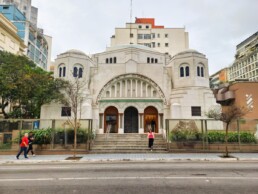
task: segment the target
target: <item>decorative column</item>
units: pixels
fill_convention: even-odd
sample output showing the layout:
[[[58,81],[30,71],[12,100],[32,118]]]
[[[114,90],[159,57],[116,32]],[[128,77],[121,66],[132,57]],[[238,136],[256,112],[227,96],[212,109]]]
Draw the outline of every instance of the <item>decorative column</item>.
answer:
[[[144,113],[139,113],[139,133],[142,134],[144,133],[144,122],[143,119],[144,121],[143,117]]]
[[[103,116],[104,114],[103,113],[99,113],[99,133],[102,134],[104,133],[104,121]]]
[[[161,128],[163,131],[164,128],[163,123],[164,125],[163,120],[163,113],[159,113],[159,133],[161,133]]]
[[[123,134],[124,132],[123,119],[123,113],[119,113],[118,124],[118,132],[119,134]]]

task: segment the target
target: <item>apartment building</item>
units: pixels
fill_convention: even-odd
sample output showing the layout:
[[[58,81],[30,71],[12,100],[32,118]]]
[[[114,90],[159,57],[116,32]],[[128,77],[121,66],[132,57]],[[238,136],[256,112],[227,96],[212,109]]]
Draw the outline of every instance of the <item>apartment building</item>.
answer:
[[[9,1],[5,1],[5,4],[0,5],[0,12],[10,21],[15,25],[18,31],[17,33],[20,38],[24,41],[24,43],[27,47],[24,52],[31,60],[40,67],[46,70],[48,70],[51,63],[51,58],[50,60],[51,53],[52,41],[52,37],[44,35],[43,29],[37,28],[36,24],[33,20],[37,18],[37,13],[32,13],[34,9],[29,9],[30,11],[27,9],[31,7],[23,4],[19,4],[19,6],[23,5],[23,12],[18,8],[15,2],[23,2],[25,1],[10,1],[10,2],[14,4],[7,4]],[[31,1],[26,1],[26,2],[31,3]]]
[[[0,14],[0,50],[2,51],[6,51],[11,53],[20,55],[23,54],[26,47],[23,41],[17,34],[18,31],[14,24],[7,19],[4,15]]]
[[[233,81],[239,79],[243,79],[251,81],[257,81],[258,79],[258,31],[246,39],[236,46],[236,51],[235,60],[232,66],[229,67],[229,81]]]
[[[115,28],[115,34],[111,38],[111,47],[119,45],[137,44],[146,46],[152,48],[157,51],[161,53],[167,53],[173,56],[176,54],[189,48],[188,32],[185,31],[185,28],[165,28],[164,26],[155,24],[155,18],[136,18],[134,23],[126,23],[126,28]]]

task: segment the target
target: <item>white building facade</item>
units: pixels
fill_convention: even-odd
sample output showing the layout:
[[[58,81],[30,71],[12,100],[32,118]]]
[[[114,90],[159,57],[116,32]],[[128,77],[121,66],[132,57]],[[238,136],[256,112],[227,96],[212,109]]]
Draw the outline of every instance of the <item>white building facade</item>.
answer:
[[[126,23],[126,28],[115,28],[115,34],[111,38],[111,47],[121,45],[135,44],[142,45],[152,48],[157,51],[163,53],[167,53],[173,56],[179,52],[189,49],[189,43],[188,32],[185,31],[185,28],[165,28],[164,26],[156,25],[154,18],[136,18],[134,23]]]
[[[78,78],[84,83],[83,95],[78,114],[81,119],[93,119],[93,127],[96,133],[105,133],[109,125],[111,133],[146,133],[150,124],[156,133],[162,133],[165,127],[165,119],[197,119],[206,118],[204,113],[213,106],[217,105],[213,94],[209,87],[208,62],[207,58],[202,54],[194,50],[186,50],[177,54],[173,57],[144,46],[143,45],[127,45],[110,47],[104,52],[96,54],[90,57],[80,51],[74,50],[68,51],[57,56],[55,62],[54,77],[72,81]],[[61,104],[53,103],[42,106],[41,111],[41,119],[66,119],[67,115],[64,114],[64,109],[70,108]]]

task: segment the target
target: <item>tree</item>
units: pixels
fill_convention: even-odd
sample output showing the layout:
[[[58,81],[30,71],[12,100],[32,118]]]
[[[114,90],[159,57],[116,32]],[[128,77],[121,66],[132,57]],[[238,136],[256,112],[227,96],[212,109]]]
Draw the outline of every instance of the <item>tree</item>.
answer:
[[[79,78],[75,78],[74,81],[69,81],[66,86],[64,90],[65,96],[64,100],[62,102],[64,105],[71,108],[71,117],[68,117],[67,123],[73,128],[74,132],[74,153],[73,157],[75,158],[76,157],[77,141],[77,131],[80,126],[79,114],[81,110],[81,105],[83,102],[85,97],[83,93],[84,90],[86,85],[84,81]]]
[[[226,131],[225,138],[225,153],[224,157],[229,157],[228,146],[228,134],[229,126],[232,122],[233,121],[238,119],[245,115],[245,114],[250,111],[247,108],[243,107],[239,107],[235,105],[230,106],[226,107],[224,111],[222,111],[221,107],[217,107],[209,110],[207,114],[206,114],[208,118],[212,118],[223,122],[226,124],[225,133]]]
[[[62,80],[53,78],[52,73],[44,71],[44,70],[38,67],[29,59],[25,56],[20,56],[16,55],[6,52],[0,51],[0,100],[1,98],[0,106],[3,114],[5,118],[40,118],[40,109],[42,105],[56,100],[61,100],[63,95],[60,91],[62,90],[66,83]],[[15,107],[13,111],[7,114],[5,110],[8,105],[12,105]]]

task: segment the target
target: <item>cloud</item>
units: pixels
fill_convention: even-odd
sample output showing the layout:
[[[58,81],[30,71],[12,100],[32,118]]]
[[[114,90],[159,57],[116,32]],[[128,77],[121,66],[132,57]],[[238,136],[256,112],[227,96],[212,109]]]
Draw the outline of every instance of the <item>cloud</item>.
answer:
[[[157,25],[165,25],[165,27],[185,27],[189,34],[190,47],[203,53],[209,58],[210,74],[214,73],[220,69],[229,65],[234,59],[236,45],[258,30],[258,25],[257,21],[258,15],[257,9],[258,5],[258,0],[229,0],[225,1],[205,0],[162,0],[158,1],[154,0],[133,0],[133,17],[155,17]],[[103,52],[110,43],[110,38],[114,33],[116,27],[124,27],[126,22],[130,22],[130,1],[128,0],[33,0],[32,4],[39,9],[38,23],[40,27],[44,29],[45,33],[53,37],[52,59],[56,58],[56,55],[73,48],[81,50],[87,53]]]

